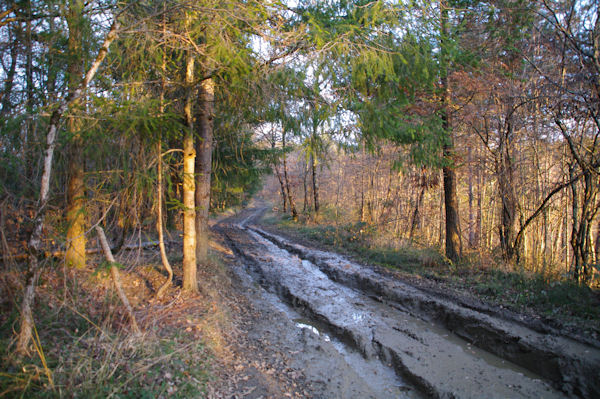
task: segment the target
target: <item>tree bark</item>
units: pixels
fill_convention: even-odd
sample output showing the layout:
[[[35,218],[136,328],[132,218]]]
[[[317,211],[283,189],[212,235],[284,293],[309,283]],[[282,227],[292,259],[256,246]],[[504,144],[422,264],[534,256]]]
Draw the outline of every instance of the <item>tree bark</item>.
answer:
[[[514,167],[512,157],[512,125],[510,119],[512,114],[512,110],[505,118],[504,125],[499,132],[499,146],[495,165],[501,206],[500,213],[501,218],[500,231],[500,242],[504,259],[510,261],[520,258],[520,247],[513,246],[515,235],[515,228],[517,204],[517,200],[514,188]]]
[[[320,206],[319,202],[318,189],[317,174],[316,169],[317,165],[316,164],[316,160],[314,154],[311,154],[310,157],[311,163],[312,177],[312,181],[313,201],[315,214],[318,215]]]
[[[442,72],[441,80],[443,89],[442,98],[442,127],[447,136],[446,140],[443,147],[443,155],[446,160],[447,164],[443,169],[444,201],[445,209],[445,239],[446,255],[450,260],[455,262],[460,258],[462,250],[461,239],[459,232],[458,201],[457,196],[456,174],[454,168],[454,146],[453,135],[449,120],[450,92],[448,77],[448,63],[447,56],[446,41],[448,34],[448,10],[445,1],[440,0],[441,20],[441,32]]]
[[[214,103],[214,81],[210,78],[201,82],[199,99],[200,111],[198,120],[199,124],[199,136],[196,145],[196,150],[197,154],[196,163],[197,172],[196,177],[196,188],[195,197],[197,210],[196,221],[196,228],[197,240],[196,253],[197,261],[202,264],[206,264],[208,260],[209,232],[208,222],[210,203],[211,172],[213,133]]]
[[[194,142],[194,122],[193,118],[192,105],[194,90],[193,84],[194,76],[194,66],[195,60],[193,56],[189,54],[186,61],[186,67],[185,80],[187,93],[184,108],[184,113],[186,126],[186,130],[183,143],[183,204],[184,210],[183,215],[183,290],[189,292],[198,292],[197,277],[196,238],[196,230],[195,221],[196,217],[195,198],[195,158],[196,156]]]
[[[68,107],[74,103],[81,95],[95,75],[100,65],[106,56],[110,46],[116,38],[119,25],[117,14],[95,60],[76,90],[69,93],[65,99],[52,114],[50,118],[46,138],[46,149],[44,155],[44,164],[40,187],[40,194],[38,202],[38,210],[33,223],[33,229],[28,241],[29,258],[25,292],[21,306],[21,317],[16,352],[21,355],[25,355],[29,352],[28,347],[32,337],[33,320],[32,309],[35,298],[35,286],[41,272],[38,257],[42,251],[43,225],[49,194],[51,171],[54,151],[56,144],[56,135],[61,117]]]
[[[67,225],[67,248],[65,258],[67,265],[77,268],[83,268],[86,262],[85,249],[86,245],[85,238],[85,193],[83,144],[80,131],[80,124],[77,118],[71,114],[67,122],[67,129],[71,137],[71,141],[68,145],[68,176],[66,221]],[[84,6],[83,0],[75,0],[70,2],[67,20],[69,29],[68,48],[69,63],[68,68],[68,84],[70,92],[75,91],[83,71],[82,46],[82,17]]]
[[[283,159],[283,167],[285,184],[286,188],[286,192],[292,217],[296,221],[298,219],[298,215],[293,198],[290,187],[289,179],[287,171],[287,164],[286,149],[285,132],[283,132],[282,135]]]

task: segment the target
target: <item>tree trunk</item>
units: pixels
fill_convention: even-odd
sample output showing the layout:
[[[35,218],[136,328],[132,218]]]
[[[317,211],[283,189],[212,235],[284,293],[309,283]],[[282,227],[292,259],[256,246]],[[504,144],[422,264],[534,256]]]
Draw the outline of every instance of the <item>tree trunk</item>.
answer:
[[[298,215],[293,198],[290,187],[289,179],[287,171],[287,158],[285,153],[286,149],[285,132],[283,132],[282,135],[283,158],[284,180],[285,180],[286,192],[289,203],[291,213],[294,220],[298,220]]]
[[[33,229],[28,241],[29,259],[25,290],[21,307],[21,317],[16,352],[21,355],[27,355],[29,343],[32,337],[33,319],[32,309],[35,298],[35,286],[41,272],[38,258],[42,251],[43,225],[49,193],[53,155],[56,144],[56,137],[59,123],[62,115],[81,95],[95,75],[101,63],[107,55],[110,45],[116,38],[119,25],[117,15],[112,25],[95,60],[77,89],[69,94],[53,113],[50,118],[46,138],[46,149],[44,155],[44,164],[40,187],[40,194],[38,202],[38,210],[33,222]]]
[[[498,180],[499,195],[501,203],[501,211],[500,242],[504,258],[508,261],[515,259],[520,259],[519,248],[513,246],[515,237],[515,229],[517,202],[516,195],[513,187],[514,183],[513,172],[514,168],[513,164],[511,151],[512,141],[512,127],[510,121],[506,121],[499,142],[498,157],[496,163],[496,172]]]
[[[283,213],[287,213],[287,198],[285,189],[285,185],[278,167],[277,165],[274,166],[276,174],[280,185],[280,190],[282,202],[282,205]]]
[[[85,252],[86,248],[85,231],[85,195],[83,150],[83,146],[80,137],[75,137],[69,145],[69,157],[68,166],[69,176],[67,194],[67,210],[66,214],[67,230],[67,238],[65,258],[66,264],[72,267],[81,268],[85,267],[86,259]],[[72,117],[66,125],[72,130],[74,122]]]
[[[195,60],[193,56],[189,54],[186,61],[186,68],[185,81],[187,93],[184,108],[184,112],[186,128],[183,144],[183,205],[184,209],[183,214],[183,290],[189,292],[198,292],[197,275],[196,244],[196,230],[195,221],[196,217],[195,198],[195,158],[196,156],[194,142],[194,124],[192,106],[194,91],[194,64]]]
[[[446,224],[445,234],[446,240],[446,256],[453,261],[457,261],[461,255],[461,242],[458,225],[459,225],[458,214],[458,202],[456,192],[456,176],[452,167],[445,167],[443,171],[444,173],[444,197]]]
[[[199,97],[199,103],[200,109],[198,121],[198,140],[196,144],[196,150],[197,154],[196,163],[197,172],[196,177],[196,190],[195,195],[197,212],[196,219],[196,228],[197,240],[196,253],[197,261],[204,265],[208,262],[209,230],[208,223],[210,203],[211,172],[213,133],[214,95],[214,81],[210,78],[201,82]]]
[[[441,79],[443,91],[442,96],[442,108],[441,112],[442,120],[442,127],[447,136],[446,140],[443,147],[443,155],[446,160],[447,164],[443,169],[444,201],[445,209],[445,238],[446,256],[452,261],[457,261],[461,255],[462,250],[461,239],[459,231],[458,203],[457,194],[456,174],[454,168],[454,146],[453,135],[449,120],[449,109],[451,100],[448,76],[448,58],[446,44],[449,30],[448,27],[448,10],[445,0],[440,0],[441,24],[441,47],[442,57]]]
[[[305,160],[302,162],[303,170],[303,194],[304,192],[303,201],[303,213],[306,213],[309,207],[308,202],[308,187],[307,180],[308,170],[308,166]]]
[[[316,160],[313,154],[311,154],[310,158],[311,162],[312,178],[312,183],[313,199],[315,214],[319,215],[318,214],[319,210],[319,206],[318,186],[317,179],[316,164]]]
[[[85,191],[83,145],[80,130],[80,124],[76,117],[71,115],[67,122],[67,129],[71,139],[68,145],[68,177],[66,221],[67,225],[65,263],[72,267],[83,268],[86,262],[85,249],[86,245],[85,238]],[[82,17],[84,6],[83,0],[75,0],[70,3],[67,20],[69,29],[68,48],[69,61],[68,72],[68,80],[69,92],[75,91],[83,71],[82,42]]]
[[[468,174],[468,205],[469,213],[468,244],[471,249],[475,248],[475,222],[474,207],[473,178],[473,170],[472,149],[469,145],[468,154],[468,161],[469,165]]]
[[[413,240],[415,230],[420,227],[421,223],[421,215],[420,217],[421,212],[420,210],[423,199],[425,193],[426,185],[426,172],[422,170],[420,181],[420,189],[415,201],[415,205],[412,217],[411,227],[409,235],[409,240]]]

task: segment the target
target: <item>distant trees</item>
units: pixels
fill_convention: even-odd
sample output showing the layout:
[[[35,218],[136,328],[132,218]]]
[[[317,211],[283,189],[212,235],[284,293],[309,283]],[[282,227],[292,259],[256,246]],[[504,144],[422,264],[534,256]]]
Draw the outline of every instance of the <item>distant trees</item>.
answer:
[[[358,220],[378,225],[380,232],[441,245],[449,259],[459,260],[463,240],[482,253],[500,254],[503,261],[545,273],[563,269],[576,281],[590,283],[600,252],[597,173],[598,99],[599,9],[593,2],[561,1],[447,1],[400,2],[389,7],[373,3],[351,12],[335,3],[315,13],[315,19],[327,14],[329,31],[344,32],[344,39],[328,43],[326,60],[330,69],[328,102],[338,104],[335,130],[346,133],[340,144],[355,151],[332,153],[331,169],[322,175],[323,185],[330,188],[318,197],[322,205],[352,204],[349,210],[335,209],[336,214],[349,212]],[[360,30],[343,31],[357,20],[368,26],[369,34],[352,36]],[[290,170],[291,178],[306,182],[307,168]],[[385,204],[380,217],[372,217],[374,204]],[[445,191],[429,190],[443,180]],[[390,144],[397,146],[395,162]],[[357,152],[363,146],[374,154]],[[394,167],[398,174],[384,172]]]

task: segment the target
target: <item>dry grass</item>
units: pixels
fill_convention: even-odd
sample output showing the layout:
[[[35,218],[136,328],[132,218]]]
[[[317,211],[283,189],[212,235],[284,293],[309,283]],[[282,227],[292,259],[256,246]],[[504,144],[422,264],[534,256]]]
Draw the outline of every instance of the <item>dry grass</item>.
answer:
[[[66,270],[59,264],[48,264],[38,286],[35,311],[36,324],[39,334],[34,347],[35,356],[25,359],[16,358],[12,353],[14,332],[18,323],[18,295],[22,290],[20,269],[15,268],[0,273],[0,312],[0,397],[78,397],[95,398],[118,397],[202,397],[206,391],[215,358],[228,357],[227,337],[235,333],[224,296],[230,282],[224,267],[216,255],[200,272],[201,294],[186,297],[175,285],[159,301],[153,296],[164,281],[164,276],[153,252],[145,251],[142,265],[122,272],[123,285],[135,309],[135,313],[143,333],[139,335],[130,335],[127,318],[105,272],[91,269],[81,270]],[[181,275],[181,266],[174,262],[176,275]]]

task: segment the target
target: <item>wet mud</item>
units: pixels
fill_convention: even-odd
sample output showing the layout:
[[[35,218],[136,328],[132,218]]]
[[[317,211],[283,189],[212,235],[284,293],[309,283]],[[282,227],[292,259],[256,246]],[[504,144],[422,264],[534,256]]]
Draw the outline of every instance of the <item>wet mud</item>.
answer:
[[[254,209],[217,227],[226,237],[229,244],[240,259],[248,278],[266,290],[264,298],[293,326],[294,332],[318,343],[319,351],[309,363],[303,359],[306,372],[322,373],[324,369],[338,376],[323,383],[332,387],[326,397],[421,397],[493,398],[597,396],[600,391],[597,369],[600,364],[600,352],[597,348],[562,337],[535,331],[517,323],[467,308],[380,274],[336,254],[304,247],[252,225],[253,220],[261,214]]]

